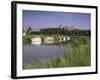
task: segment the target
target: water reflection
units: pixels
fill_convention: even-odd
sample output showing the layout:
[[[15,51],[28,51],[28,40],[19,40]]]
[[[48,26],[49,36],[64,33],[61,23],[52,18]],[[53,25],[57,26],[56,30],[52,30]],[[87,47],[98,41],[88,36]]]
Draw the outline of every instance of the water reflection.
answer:
[[[35,44],[30,43],[32,44],[23,45],[23,63],[31,62],[32,60],[32,62],[35,61],[35,62],[41,59],[42,60],[43,59],[47,59],[51,57],[55,57],[53,56],[57,57],[58,56],[59,57],[60,56],[70,48],[70,44],[67,42],[60,42],[46,43],[36,44],[36,41]]]
[[[62,43],[67,41],[67,43],[70,39],[71,38],[67,36],[67,37],[62,36],[58,38],[60,40],[54,41],[56,40],[52,37],[40,38],[42,37],[36,37],[31,39],[31,44],[34,45],[49,44],[52,44],[56,42],[58,42]]]

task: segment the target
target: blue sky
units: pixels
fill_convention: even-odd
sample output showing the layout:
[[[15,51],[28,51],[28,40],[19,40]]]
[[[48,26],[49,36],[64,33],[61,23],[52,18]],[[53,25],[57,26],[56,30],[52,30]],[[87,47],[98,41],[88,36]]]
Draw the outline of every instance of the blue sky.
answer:
[[[90,26],[91,15],[88,13],[76,13],[62,12],[58,12],[44,11],[39,11],[27,10],[23,10],[23,28],[28,28],[29,27],[36,28],[34,27],[41,28],[56,27],[58,27],[60,25],[65,25],[63,26],[68,25],[73,25],[77,27],[75,28],[86,29],[90,29],[91,25]]]

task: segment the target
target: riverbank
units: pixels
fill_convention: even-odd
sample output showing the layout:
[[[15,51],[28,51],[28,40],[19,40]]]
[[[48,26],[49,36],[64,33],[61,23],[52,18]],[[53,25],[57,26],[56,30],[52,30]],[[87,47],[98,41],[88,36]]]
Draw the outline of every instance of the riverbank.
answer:
[[[41,35],[36,35],[30,34],[32,35],[27,35],[23,36],[23,44],[28,44],[32,42],[32,39],[36,38],[40,38],[42,42],[45,41],[49,41],[47,42],[51,41],[56,42],[60,42],[69,41],[71,36],[72,38],[73,36],[61,35],[54,34],[52,35],[47,35],[39,34]],[[75,37],[76,36],[74,36],[74,37]]]
[[[37,63],[30,63],[32,64],[28,63],[23,64],[23,69],[27,69],[42,68],[50,68],[65,67],[73,67],[86,66],[90,66],[91,64],[90,65],[91,61],[91,57],[89,56],[91,56],[90,51],[90,38],[88,37],[78,37],[76,38],[72,38],[71,41],[72,47],[67,51],[69,52],[65,52],[62,56],[58,57],[53,57],[46,60],[41,60]]]

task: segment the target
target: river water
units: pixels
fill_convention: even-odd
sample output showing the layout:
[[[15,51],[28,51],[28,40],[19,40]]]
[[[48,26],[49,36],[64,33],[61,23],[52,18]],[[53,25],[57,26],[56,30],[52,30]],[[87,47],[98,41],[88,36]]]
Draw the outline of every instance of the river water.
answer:
[[[31,63],[31,61],[37,62],[36,61],[44,59],[42,60],[46,59],[45,60],[52,57],[58,57],[62,55],[65,51],[67,51],[70,46],[71,45],[69,45],[65,43],[61,43],[57,44],[51,44],[47,45],[47,44],[38,45],[26,44],[28,45],[23,45],[23,63]]]

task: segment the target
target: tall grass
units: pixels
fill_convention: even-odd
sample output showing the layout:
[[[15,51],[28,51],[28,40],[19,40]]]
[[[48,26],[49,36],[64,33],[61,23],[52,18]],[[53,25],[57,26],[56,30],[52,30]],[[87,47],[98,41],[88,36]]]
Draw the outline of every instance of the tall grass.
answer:
[[[30,64],[28,63],[24,64],[23,68],[26,69],[42,68],[50,68],[65,67],[73,67],[86,66],[90,66],[91,64],[91,59],[90,54],[91,56],[90,52],[91,54],[90,49],[90,38],[86,37],[79,37],[77,38],[72,38],[71,43],[72,45],[67,52],[65,52],[62,56],[58,57],[53,57],[46,60],[39,60],[39,62],[37,63]]]

